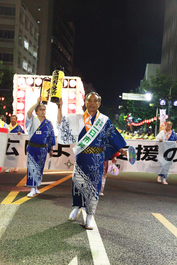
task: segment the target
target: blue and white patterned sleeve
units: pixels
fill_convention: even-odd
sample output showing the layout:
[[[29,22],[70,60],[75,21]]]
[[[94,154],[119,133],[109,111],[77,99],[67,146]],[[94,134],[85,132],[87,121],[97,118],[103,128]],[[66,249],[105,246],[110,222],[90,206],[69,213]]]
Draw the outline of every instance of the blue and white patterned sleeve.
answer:
[[[60,144],[71,144],[76,142],[76,138],[75,137],[72,133],[72,128],[70,128],[70,126],[69,122],[68,117],[64,116],[62,119],[61,124],[58,124],[57,130],[58,128],[58,133],[57,142]]]
[[[33,118],[34,118],[33,114],[29,120],[28,115],[26,115],[25,123],[25,127],[28,132],[29,132],[31,127],[33,123]]]

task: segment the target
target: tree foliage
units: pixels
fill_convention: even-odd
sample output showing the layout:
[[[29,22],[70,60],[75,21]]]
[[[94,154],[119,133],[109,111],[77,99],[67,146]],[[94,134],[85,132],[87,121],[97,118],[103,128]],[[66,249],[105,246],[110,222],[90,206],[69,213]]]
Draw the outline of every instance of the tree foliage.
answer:
[[[6,117],[6,113],[12,113],[12,109],[13,95],[12,97],[13,89],[13,77],[14,73],[12,69],[10,67],[4,66],[2,61],[0,61],[0,115],[5,115]],[[1,99],[4,98],[4,100]]]
[[[170,101],[172,102],[175,99],[177,99],[177,81],[174,81],[172,77],[170,75],[169,77],[161,73],[159,69],[158,71],[157,69],[156,76],[151,76],[150,78],[150,82],[144,79],[141,83],[141,86],[134,91],[130,91],[130,93],[139,93],[141,94],[146,93],[150,93],[152,94],[152,98],[151,102],[145,101],[135,101],[129,100],[123,101],[123,112],[126,116],[129,112],[134,118],[134,122],[138,122],[141,120],[149,119],[152,118],[156,116],[156,110],[163,109],[165,108],[167,110],[166,112],[168,115],[168,108],[170,111],[170,115],[169,119],[173,122],[174,125],[177,124],[177,107],[174,107],[172,103],[170,106],[168,106]],[[167,101],[167,105],[165,106],[160,106],[159,102],[161,98],[165,98]],[[152,125],[153,126],[155,125],[155,121]]]

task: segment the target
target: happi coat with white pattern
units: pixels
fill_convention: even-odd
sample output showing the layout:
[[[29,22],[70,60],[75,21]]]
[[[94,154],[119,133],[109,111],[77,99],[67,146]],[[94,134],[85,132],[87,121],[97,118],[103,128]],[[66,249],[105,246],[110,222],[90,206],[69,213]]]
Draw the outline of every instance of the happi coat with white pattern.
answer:
[[[30,142],[40,145],[45,145],[45,147],[36,147],[28,145],[27,148],[27,186],[30,187],[36,187],[40,186],[42,179],[43,171],[46,159],[47,153],[49,153],[51,149],[51,147],[55,145],[55,138],[53,126],[51,122],[45,118],[42,123],[40,121],[37,116],[32,115],[30,119],[29,119],[27,114],[26,118],[25,125],[28,132]]]
[[[95,215],[96,208],[99,198],[100,189],[101,189],[102,178],[104,167],[104,160],[107,160],[120,149],[127,145],[123,138],[119,133],[111,121],[108,117],[100,113],[99,117],[95,120],[97,113],[91,118],[92,128],[96,130],[96,124],[99,118],[102,124],[102,127],[99,131],[96,136],[89,145],[91,147],[95,147],[102,148],[102,152],[98,153],[84,153],[84,151],[78,152],[74,150],[76,155],[76,159],[72,179],[72,191],[73,199],[72,204],[74,208],[85,208],[87,214]],[[70,144],[75,143],[82,146],[84,139],[88,139],[89,134],[86,131],[83,115],[81,114],[72,114],[63,117],[61,123],[58,127],[59,131],[57,141],[61,144]]]
[[[167,133],[165,133],[165,130],[161,130],[163,131],[160,131],[158,135],[156,136],[156,140],[158,140],[158,141],[162,139],[164,141],[177,141],[177,135],[172,129],[171,132],[167,137]],[[167,179],[168,178],[168,174],[159,174],[157,175]]]

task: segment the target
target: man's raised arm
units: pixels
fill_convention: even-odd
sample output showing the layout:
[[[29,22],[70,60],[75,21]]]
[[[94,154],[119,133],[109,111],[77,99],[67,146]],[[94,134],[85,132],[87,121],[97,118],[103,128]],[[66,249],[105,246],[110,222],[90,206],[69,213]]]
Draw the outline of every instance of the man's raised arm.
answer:
[[[40,96],[37,100],[36,104],[34,105],[28,110],[27,115],[29,119],[31,118],[32,114],[35,109],[40,103],[41,102],[41,98]]]
[[[58,116],[57,114],[58,123],[60,124],[63,116],[62,113],[62,108],[63,102],[61,97],[58,104],[57,103],[58,107]]]

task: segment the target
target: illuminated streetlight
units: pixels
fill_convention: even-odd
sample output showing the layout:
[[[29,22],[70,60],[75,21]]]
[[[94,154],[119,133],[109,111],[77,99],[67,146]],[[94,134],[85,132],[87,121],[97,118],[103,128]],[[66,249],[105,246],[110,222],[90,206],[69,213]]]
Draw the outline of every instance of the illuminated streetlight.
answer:
[[[151,93],[147,93],[146,92],[145,97],[147,101],[151,101],[152,97],[152,94]]]
[[[177,101],[176,99],[173,103],[174,106],[177,106]]]
[[[161,106],[165,106],[166,104],[166,100],[164,99],[160,99],[160,104]]]

